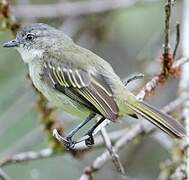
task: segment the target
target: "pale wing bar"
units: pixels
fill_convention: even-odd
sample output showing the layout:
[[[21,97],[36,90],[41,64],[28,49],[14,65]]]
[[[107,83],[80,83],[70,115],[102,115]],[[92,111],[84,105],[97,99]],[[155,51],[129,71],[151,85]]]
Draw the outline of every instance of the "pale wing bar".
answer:
[[[55,65],[54,61],[50,61],[45,64],[44,68],[44,72],[46,73],[45,77],[47,82],[56,89],[69,96],[69,97],[82,103],[92,110],[96,110],[96,112],[101,114],[108,119],[112,120],[113,121],[117,119],[118,115],[118,108],[116,103],[113,98],[113,94],[110,86],[104,76],[100,75],[101,74],[95,75],[91,74],[85,70],[73,68],[73,66],[71,65],[63,65],[57,62]]]

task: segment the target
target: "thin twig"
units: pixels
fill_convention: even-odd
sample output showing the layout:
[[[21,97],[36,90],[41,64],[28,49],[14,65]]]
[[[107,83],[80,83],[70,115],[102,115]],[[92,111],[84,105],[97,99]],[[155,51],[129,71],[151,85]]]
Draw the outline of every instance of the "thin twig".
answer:
[[[0,160],[0,165],[1,167],[9,164],[22,162],[32,160],[40,159],[50,157],[53,155],[54,155],[53,150],[49,148],[45,148],[47,149],[43,149],[39,151],[32,151],[24,152],[13,155],[11,155]]]
[[[175,60],[175,58],[177,51],[180,41],[180,25],[178,22],[176,25],[176,42],[175,47],[173,53],[173,57]]]
[[[189,62],[189,57],[183,57],[174,62],[173,67],[173,69],[176,69],[182,67],[182,65],[183,65],[188,62]]]
[[[117,147],[117,152],[119,148],[123,147],[124,144],[123,143],[131,141],[135,137],[142,132],[142,133],[145,132],[146,132],[146,128],[145,127],[145,131],[143,125],[139,125],[135,127],[135,129],[134,127],[132,131],[128,131],[130,132],[130,136],[125,137],[120,139],[116,144],[115,147],[115,152]],[[160,79],[157,80],[158,83],[155,82],[154,84],[156,85],[154,85],[156,88],[158,84]],[[146,93],[146,91],[144,91],[142,99],[145,97]],[[149,91],[147,92],[150,92],[155,88],[148,88]],[[68,15],[69,13],[71,14],[75,14],[72,12],[76,12],[74,11],[70,11],[70,9]],[[19,12],[24,12],[22,11],[27,10],[25,8],[23,9]],[[154,130],[150,128],[149,128],[150,132]],[[90,11],[93,13],[94,13],[94,11]],[[37,14],[33,13],[31,13],[35,15]],[[169,42],[169,39],[168,37],[168,41],[166,42]],[[169,47],[169,43],[168,43],[168,46],[166,47]],[[95,9],[94,7],[93,5],[93,9]],[[32,10],[28,11],[28,12],[32,12],[30,11]],[[44,12],[42,11],[40,10],[40,12]],[[107,150],[106,152],[109,154]],[[165,39],[166,41],[167,36]],[[81,12],[80,15],[82,15]],[[109,155],[108,157],[110,158]],[[165,44],[166,46],[166,43]]]
[[[122,178],[122,179],[126,180],[127,179],[125,171],[123,166],[120,160],[119,156],[115,151],[113,146],[112,145],[111,141],[107,132],[105,128],[103,128],[105,127],[101,128],[101,134],[103,138],[106,148],[111,156],[112,160],[114,164],[117,169],[117,171],[121,174]]]
[[[51,148],[46,148],[38,151],[34,151],[22,152],[17,154],[9,155],[1,159],[0,160],[0,167],[2,166],[6,166],[13,163],[21,163],[26,161],[37,160],[45,158],[48,158],[54,155],[60,155],[54,152],[53,152]],[[128,132],[130,130],[127,128],[123,128],[125,129],[120,129],[109,133],[108,135],[110,139],[111,142],[114,143],[122,136]],[[95,137],[95,144],[93,148],[105,147],[104,146],[104,142],[101,136],[100,135]],[[76,145],[75,150],[80,151],[84,151],[90,149],[84,144],[86,143],[80,143]],[[62,155],[62,154],[63,153],[59,154]]]
[[[100,130],[102,137],[105,143],[106,148],[111,156],[112,160],[114,164],[117,169],[117,170],[121,175],[122,179],[125,179],[126,180],[127,178],[124,168],[120,160],[119,155],[115,152],[114,147],[113,147],[110,139],[105,128],[106,127],[102,127]],[[133,76],[128,79],[127,80],[125,84],[124,82],[125,86],[127,86],[127,84],[134,80],[143,78],[145,76],[142,74],[138,74]]]
[[[184,158],[186,166],[185,172],[186,176],[186,179],[189,179],[189,105],[189,101],[186,101],[183,105],[182,115],[183,115],[185,127],[186,127],[186,133],[187,135],[183,142],[185,145],[185,154]],[[184,3],[184,8],[183,13],[184,11],[183,18],[183,32],[182,53],[184,57],[189,57],[189,50],[188,52],[189,46],[189,21],[188,23],[189,15],[189,1],[187,0],[185,0]],[[180,91],[180,95],[183,97],[188,96],[189,92],[188,93],[189,87],[189,78],[188,74],[189,70],[189,63],[185,63],[182,67],[181,76],[180,87],[179,85]],[[182,147],[181,148],[182,150]]]
[[[26,161],[34,160],[42,158],[48,158],[54,155],[52,149],[48,148],[46,149],[45,149],[38,151],[23,152],[18,154],[13,155],[9,155],[9,156],[4,158],[0,160],[0,166],[3,166],[8,165],[14,163],[20,163]],[[151,129],[151,127],[143,129],[138,129],[141,125],[137,125],[133,127],[133,130],[124,129],[112,132],[108,134],[109,137],[112,142],[116,142],[120,137],[124,137],[122,136],[129,133],[127,132],[134,131],[136,134],[136,136],[143,133],[145,130],[145,132],[150,134],[150,133],[154,132],[155,128],[153,129]],[[171,113],[176,107],[178,107],[184,102],[189,99],[189,97],[180,97],[176,99],[163,108],[163,111],[167,113]],[[102,139],[100,136],[96,136],[98,137],[95,137],[95,148],[101,147],[104,144]],[[87,147],[82,144],[78,144],[76,149],[82,151],[87,149]],[[137,131],[137,129],[140,130],[141,131]]]
[[[164,35],[164,39],[163,50],[164,50],[162,58],[162,68],[161,73],[159,77],[160,77],[160,81],[163,82],[169,77],[169,75],[175,76],[176,71],[172,69],[173,62],[174,62],[173,54],[172,54],[169,40],[170,36],[170,30],[171,18],[171,14],[172,10],[173,2],[172,0],[167,0],[167,3],[165,5],[165,22]]]
[[[9,155],[9,156],[4,158],[0,160],[0,167],[14,163],[20,163],[25,161],[34,160],[42,158],[48,158],[52,156],[54,154],[53,153],[52,149],[48,148],[38,151],[23,152],[18,154],[13,155]],[[130,129],[123,129],[111,132],[108,135],[110,139],[110,141],[115,142],[125,135],[127,135],[129,136],[125,138],[127,139],[131,139],[144,133],[149,134],[156,130],[155,127],[149,126],[146,127],[141,125],[142,124],[138,124],[129,130]],[[178,107],[188,100],[189,100],[189,96],[185,96],[187,97],[180,97],[171,102],[162,109],[162,111],[166,113],[170,113]],[[95,136],[95,148],[100,147],[104,144],[102,138],[101,139],[98,135],[96,138]],[[76,147],[76,150],[82,151],[88,148],[84,145],[79,143]],[[132,131],[135,132],[134,135],[133,135]]]
[[[93,173],[101,169],[104,164],[109,160],[111,159],[111,157],[107,149],[106,151],[105,149],[104,153],[103,153],[95,159],[91,165],[86,167],[84,171],[84,174],[78,179],[81,180],[89,180],[91,176],[92,178],[92,173]],[[117,153],[119,149],[125,146],[125,145],[131,141],[137,136],[141,133],[143,133],[143,129],[141,125],[142,124],[139,124],[135,126],[126,134],[126,136],[121,137],[116,143],[114,147],[115,152]]]
[[[174,108],[175,110],[175,108],[180,106],[184,103],[189,100],[189,95],[184,97],[179,97],[173,101],[171,102],[162,109],[163,112],[167,113],[171,113]]]
[[[142,100],[144,100],[148,95],[149,97],[150,92],[151,94],[159,84],[160,80],[159,76],[154,76],[150,81],[146,83],[146,84],[141,90],[138,94],[137,97],[137,99]]]
[[[165,23],[164,38],[164,54],[168,54],[169,52],[170,46],[169,41],[170,25],[171,14],[172,6],[172,0],[168,0],[168,1],[165,6]]]
[[[149,125],[149,123],[145,122],[138,124],[133,126],[130,130],[116,142],[114,148],[115,152],[117,152],[122,148],[126,146],[127,144],[140,135],[147,134],[145,135],[149,135],[155,131],[157,129],[153,126]],[[109,152],[106,149],[106,151],[96,158],[91,165],[86,167],[84,171],[84,173],[80,178],[80,180],[89,180],[93,173],[97,171],[102,168],[107,161],[111,159]],[[173,111],[184,102],[189,99],[189,95],[188,97],[179,98],[175,100],[163,108],[162,111],[166,113],[170,113]]]
[[[158,76],[156,76],[149,81],[139,93],[137,96],[138,99],[142,100],[148,95],[155,89],[156,89],[158,85],[165,81],[165,80],[169,74],[174,76],[175,72],[176,71],[172,71],[174,66],[174,70],[178,68],[182,65],[183,61],[183,59],[182,63],[177,63],[177,65],[174,64],[172,54],[170,57],[169,50],[169,29],[170,23],[171,7],[172,5],[170,0],[168,2],[169,7],[167,8],[168,7],[165,8],[166,12],[165,29],[165,42],[163,58],[163,66],[162,70]],[[119,149],[139,135],[145,133],[143,132],[148,132],[147,135],[155,130],[155,128],[150,126],[146,127],[148,125],[146,124],[139,124],[141,125],[136,125],[127,135],[122,138],[120,138],[115,145],[115,150]],[[97,158],[91,166],[87,167],[85,173],[81,176],[80,180],[89,178],[93,172],[101,168],[110,157],[108,155],[106,151],[102,154],[102,155]],[[185,97],[184,99],[180,99],[175,101],[169,106],[164,107],[166,112],[171,111],[171,109],[175,106],[180,105],[181,102],[182,104],[182,100],[186,101]],[[185,58],[184,63],[187,62]],[[180,62],[181,62],[181,61],[177,61]]]
[[[143,100],[151,94],[159,85],[164,83],[165,81],[164,76],[163,78],[162,73],[160,73],[160,74],[153,77],[150,81],[145,84],[145,85],[140,91],[137,96],[137,99],[142,100]],[[185,63],[189,62],[189,58],[187,57],[183,57],[179,59],[173,63],[170,69],[171,73],[174,72],[175,76],[179,73],[180,66],[181,68]]]
[[[11,180],[9,176],[0,168],[0,179],[3,180]]]

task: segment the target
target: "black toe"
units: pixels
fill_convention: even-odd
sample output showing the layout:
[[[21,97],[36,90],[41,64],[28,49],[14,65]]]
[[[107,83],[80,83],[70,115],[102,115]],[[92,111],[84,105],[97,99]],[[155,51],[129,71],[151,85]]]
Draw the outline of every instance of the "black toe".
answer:
[[[64,145],[67,150],[69,150],[73,149],[76,143],[76,142],[69,138],[66,138],[67,141],[64,142]]]
[[[88,136],[90,137],[85,140],[85,144],[88,146],[90,146],[94,145],[94,140],[93,136]]]

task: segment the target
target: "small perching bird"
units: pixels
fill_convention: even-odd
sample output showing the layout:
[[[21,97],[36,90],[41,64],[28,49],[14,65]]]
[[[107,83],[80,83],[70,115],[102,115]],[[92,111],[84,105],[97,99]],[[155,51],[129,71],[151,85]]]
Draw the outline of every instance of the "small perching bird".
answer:
[[[185,131],[182,125],[170,116],[163,113],[153,107],[142,101],[138,101],[132,93],[128,91],[121,80],[114,71],[109,63],[100,57],[88,50],[77,45],[66,35],[61,31],[45,24],[38,23],[24,26],[17,34],[15,39],[4,44],[4,47],[15,47],[20,53],[24,62],[28,64],[29,73],[35,87],[51,102],[56,106],[62,108],[64,111],[82,118],[87,117],[63,140],[68,149],[73,148],[77,142],[72,140],[73,135],[83,126],[97,115],[101,116],[101,119],[85,134],[89,136],[85,141],[88,146],[94,143],[93,136],[93,132],[98,125],[106,119],[108,119],[114,122],[127,115],[134,117],[141,116],[148,120],[167,133],[174,136],[174,137],[181,138],[185,136]]]

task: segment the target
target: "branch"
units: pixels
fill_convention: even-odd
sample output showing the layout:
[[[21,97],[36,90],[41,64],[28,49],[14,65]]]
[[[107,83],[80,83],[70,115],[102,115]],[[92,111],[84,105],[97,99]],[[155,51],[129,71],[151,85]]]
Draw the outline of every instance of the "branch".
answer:
[[[115,151],[114,147],[113,147],[110,139],[108,134],[107,133],[106,129],[104,127],[102,128],[101,129],[101,134],[105,143],[106,148],[108,151],[111,157],[114,164],[117,169],[117,170],[121,175],[122,179],[126,179],[125,180],[127,179],[124,168],[120,160],[119,156]]]
[[[10,180],[10,178],[1,168],[0,170],[0,179],[3,180]]]
[[[181,65],[183,65],[188,62],[189,62],[189,57],[183,57],[174,62],[173,67],[173,69],[177,69],[181,67],[183,66]]]
[[[186,127],[186,131],[187,135],[183,142],[185,145],[185,154],[184,158],[186,166],[185,172],[186,176],[186,179],[189,179],[189,105],[188,107],[189,101],[186,101],[183,105],[182,115],[183,115],[185,127]],[[184,57],[188,57],[189,58],[189,20],[188,22],[189,16],[189,1],[187,0],[185,0],[184,3],[183,25],[183,40],[182,53]],[[188,74],[189,70],[189,63],[185,63],[182,67],[181,72],[181,78],[179,88],[181,97],[183,97],[188,96],[189,92],[188,93],[189,87],[189,78]],[[181,148],[182,150],[182,147]]]
[[[165,21],[165,30],[164,47],[164,51],[162,61],[162,67],[161,71],[158,76],[153,77],[151,81],[149,81],[139,93],[137,96],[138,99],[142,100],[154,90],[158,87],[159,84],[164,84],[165,80],[171,75],[171,76],[175,76],[178,74],[178,70],[179,66],[189,60],[187,59],[182,59],[182,63],[181,64],[181,60],[177,61],[177,65],[174,64],[173,61],[174,60],[173,55],[170,51],[169,42],[170,21],[172,2],[171,0],[168,0],[168,4],[165,5],[165,12],[166,16]],[[133,127],[128,133],[117,141],[114,148],[116,152],[121,148],[125,146],[127,143],[131,141],[136,137],[143,133],[148,134],[154,131],[155,127],[150,126],[149,127],[147,123],[143,123]],[[80,180],[89,179],[92,175],[93,172],[98,170],[111,158],[106,150],[104,153],[95,160],[91,166],[87,167],[80,179]],[[184,98],[182,96],[181,100],[180,98],[173,102],[172,102],[170,106],[166,106],[164,110],[168,113],[174,106],[180,104]],[[188,100],[188,95],[187,98]]]
[[[178,63],[175,65],[174,59],[173,55],[170,50],[169,38],[170,28],[170,22],[172,5],[172,0],[168,0],[167,4],[165,6],[165,22],[164,39],[164,43],[163,48],[164,46],[164,51],[161,59],[162,61],[162,67],[160,73],[152,78],[142,89],[137,96],[138,99],[143,100],[149,95],[160,85],[164,84],[166,80],[169,76],[173,76],[174,77],[178,75],[179,71],[179,66],[183,64]],[[188,62],[188,59],[187,60]]]
[[[156,127],[152,126],[147,122],[145,120],[145,122],[135,125],[126,133],[115,143],[114,149],[116,153],[125,146],[132,141],[137,137],[144,134],[146,135],[150,135],[152,133],[156,130]],[[104,166],[107,161],[111,159],[111,157],[108,151],[106,149],[106,151],[96,158],[91,165],[86,167],[83,174],[80,178],[79,180],[89,180],[93,173],[99,170]],[[186,97],[178,98],[163,108],[162,111],[166,113],[170,113],[176,109],[176,108],[189,99],[189,96]]]
[[[173,171],[169,172],[168,175],[172,179],[188,179],[189,177],[189,110],[188,103],[189,105],[189,100],[188,100],[183,103],[182,110],[182,118],[184,119],[184,123],[186,128],[186,132],[187,136],[183,139],[181,143],[177,144],[175,148],[175,152],[172,157],[175,168],[174,167]],[[189,25],[188,21],[189,15],[189,1],[185,0],[183,4],[183,30],[183,34],[182,41],[183,39],[182,46],[182,54],[184,58],[183,58],[177,63],[179,64],[183,62],[187,62],[181,67],[181,77],[179,87],[180,93],[180,97],[183,98],[189,95],[188,91],[189,87],[189,78],[188,74],[189,68],[189,63],[187,61],[189,58],[189,51],[188,53],[189,45]],[[179,148],[178,144],[179,145],[181,146]]]
[[[53,150],[49,148],[45,148],[47,149],[43,149],[39,151],[32,151],[24,152],[13,155],[11,155],[0,160],[0,166],[2,167],[6,165],[14,163],[18,163],[26,161],[33,160],[50,157],[53,155],[54,155]]]
[[[175,47],[173,53],[173,57],[175,60],[175,58],[177,51],[180,41],[180,25],[177,21],[176,28],[176,42]]]
[[[146,84],[141,90],[138,94],[136,99],[143,100],[151,94],[159,85],[163,85],[165,82],[166,77],[163,74],[162,76],[162,72],[160,72],[159,75],[154,76],[150,81],[146,83]],[[172,64],[171,68],[169,68],[170,72],[171,73],[175,75],[175,77],[178,73],[179,75],[179,70],[181,66],[188,62],[189,62],[189,58],[187,57],[183,57],[179,59]]]
[[[39,151],[32,151],[19,153],[14,155],[10,155],[0,160],[0,167],[8,165],[14,163],[20,163],[26,161],[39,159],[44,158],[48,158],[54,155],[57,155],[49,148],[44,149]],[[151,126],[145,126],[141,124],[138,124],[134,126],[129,130],[130,129],[123,129],[111,132],[108,135],[111,141],[111,142],[115,143],[117,141],[122,137],[126,135],[125,139],[126,143],[126,144],[133,140],[133,139],[141,134],[145,133],[146,135],[150,134],[156,130],[156,128]],[[189,96],[184,96],[186,97],[180,97],[171,102],[166,106],[162,110],[166,113],[170,113],[180,106],[185,102],[189,100]],[[104,145],[102,138],[100,136],[96,136],[98,137],[95,137],[95,144],[94,148],[102,147],[102,145]],[[89,148],[84,145],[79,143],[76,148],[77,151],[83,151],[88,149]],[[106,161],[108,160],[107,158]]]
[[[114,4],[108,3],[103,0],[96,0],[98,1],[93,1],[87,2],[89,1],[78,2],[72,2],[72,5],[75,3],[76,6],[69,6],[66,7],[66,3],[62,4],[51,5],[51,6],[44,5],[34,6],[36,5],[30,6],[17,6],[14,10],[17,15],[20,13],[24,16],[31,15],[37,17],[40,13],[44,14],[47,18],[48,15],[44,13],[48,13],[51,15],[48,17],[56,17],[61,15],[64,16],[73,16],[84,15],[92,13],[98,13],[125,7],[127,7],[137,2],[138,1],[132,1],[132,3],[131,2],[131,0],[125,1],[121,0],[117,1],[114,1]],[[159,85],[157,84],[163,83],[162,78],[163,80],[167,78],[167,73],[164,68],[168,69],[168,74],[172,75],[172,71],[173,63],[172,64],[173,57],[171,56],[166,57],[168,61],[164,64],[165,57],[164,55],[163,57],[163,63],[164,65],[162,69],[163,69],[161,73],[150,81],[143,89],[141,92],[142,95],[139,94],[137,97],[141,99],[144,99],[146,95],[147,95]],[[124,136],[117,141],[114,148],[116,153],[120,148],[121,148],[127,143],[131,141],[137,136],[144,133],[148,134],[154,131],[155,129],[156,128],[150,128],[152,127],[146,128],[146,124],[140,124],[133,127],[126,136]],[[102,165],[106,162],[108,158],[111,158],[108,151],[106,151],[105,155],[105,159],[101,161],[98,158],[97,165],[99,161]],[[52,119],[50,121],[46,121],[45,129],[53,126]],[[99,165],[95,166],[95,165],[90,167],[88,172],[93,172],[93,170],[98,169]],[[91,8],[84,6],[80,6],[82,5],[76,3],[81,3],[85,5],[87,5],[83,3],[90,3],[91,7]],[[124,6],[123,5],[119,6],[115,4],[119,4],[118,2],[131,3]],[[42,110],[42,116],[44,115],[46,108],[45,108],[43,109]],[[62,149],[62,148],[56,141],[55,143]],[[99,5],[95,7],[96,2]],[[82,7],[79,11],[77,10],[79,9],[78,7]],[[35,8],[42,8],[37,10]],[[64,126],[60,126],[61,129]],[[19,8],[23,8],[21,9],[19,11]],[[34,8],[34,9],[33,10],[30,8]],[[77,7],[77,9],[73,9]],[[54,8],[54,10],[52,9],[50,8]],[[163,75],[162,77],[162,73],[163,71]],[[50,117],[49,115],[46,117]],[[48,131],[51,129],[47,129]],[[41,99],[44,104],[43,100]],[[86,8],[82,9],[84,7]],[[25,11],[25,15],[24,14]]]
[[[170,46],[169,41],[170,25],[171,12],[172,8],[172,0],[168,0],[168,1],[165,6],[165,23],[164,38],[164,46],[163,44],[164,48],[164,54],[168,54],[169,52]]]
[[[55,153],[51,148],[47,148],[38,151],[34,151],[22,152],[17,154],[9,155],[1,159],[0,160],[0,167],[6,166],[13,163],[21,163],[26,161],[37,160],[45,158],[49,158],[55,155],[60,155],[58,154],[60,153]],[[111,142],[114,143],[121,137],[128,132],[128,128],[124,128],[126,129],[117,130],[109,133],[108,135],[110,139]],[[104,142],[101,136],[96,136],[95,139],[95,144],[92,149],[97,148],[104,146]],[[90,149],[84,144],[86,143],[79,143],[74,150],[80,152],[89,151]],[[62,154],[62,153],[60,154],[61,156]]]
[[[110,152],[109,154],[108,150],[105,150],[104,153],[103,153],[99,156],[93,161],[92,165],[88,166],[84,169],[84,174],[78,179],[81,180],[89,180],[91,176],[92,178],[92,173],[93,173],[101,169],[104,164],[109,160],[111,159]],[[119,139],[116,143],[114,147],[115,152],[117,153],[120,148],[121,148],[127,144],[131,141],[137,136],[141,133],[143,133],[143,129],[140,123],[132,128],[130,130],[127,134]]]

